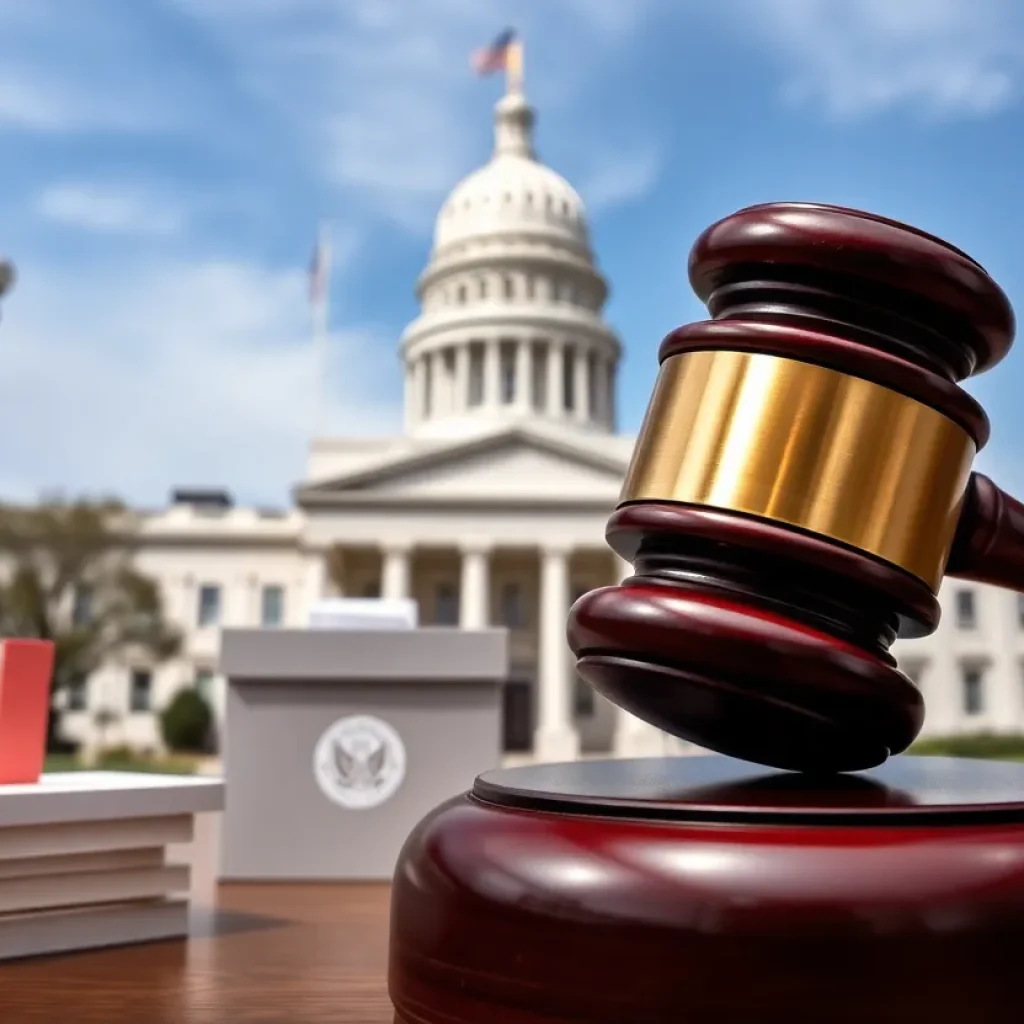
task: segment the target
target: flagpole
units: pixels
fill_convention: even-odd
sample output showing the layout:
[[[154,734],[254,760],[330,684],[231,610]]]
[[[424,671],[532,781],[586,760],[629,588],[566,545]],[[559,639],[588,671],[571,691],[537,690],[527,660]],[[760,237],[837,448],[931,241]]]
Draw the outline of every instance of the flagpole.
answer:
[[[522,95],[523,91],[524,67],[524,47],[521,39],[516,38],[509,45],[506,57],[506,95]]]

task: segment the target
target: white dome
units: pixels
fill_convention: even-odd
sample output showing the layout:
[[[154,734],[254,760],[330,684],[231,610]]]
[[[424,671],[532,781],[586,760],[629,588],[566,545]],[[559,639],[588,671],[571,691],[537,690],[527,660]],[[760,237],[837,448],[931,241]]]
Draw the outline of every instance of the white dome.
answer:
[[[533,111],[519,90],[509,92],[495,107],[495,150],[489,162],[457,184],[438,214],[433,251],[416,287],[421,311],[403,332],[401,351],[406,373],[406,424],[410,434],[426,438],[475,436],[505,425],[529,422],[559,430],[611,433],[615,428],[614,386],[621,349],[617,337],[601,316],[608,289],[590,250],[583,201],[568,182],[537,159],[532,146]]]
[[[437,219],[434,242],[435,252],[466,241],[486,236],[528,233],[545,235],[577,247],[588,248],[588,234],[584,205],[578,193],[563,177],[538,161],[533,152],[531,135],[534,113],[521,95],[513,94],[504,97],[496,107],[496,145],[493,157],[486,165],[471,173],[458,184],[442,207]]]

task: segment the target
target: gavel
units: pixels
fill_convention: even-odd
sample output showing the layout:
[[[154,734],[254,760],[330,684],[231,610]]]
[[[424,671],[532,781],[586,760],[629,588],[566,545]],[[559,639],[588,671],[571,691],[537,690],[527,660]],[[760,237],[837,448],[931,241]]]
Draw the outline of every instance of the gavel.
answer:
[[[689,261],[689,281],[713,318],[674,330],[661,344],[657,379],[617,507],[607,524],[607,542],[634,570],[620,585],[586,593],[569,612],[568,637],[581,677],[612,702],[667,733],[720,753],[776,768],[821,773],[871,769],[910,746],[924,723],[924,699],[889,651],[896,637],[925,637],[939,625],[938,591],[945,574],[1024,591],[1024,506],[970,467],[990,435],[987,414],[958,383],[995,366],[1012,347],[1015,315],[1005,294],[976,260],[936,237],[883,217],[825,204],[776,203],[747,208],[709,227],[694,244]]]

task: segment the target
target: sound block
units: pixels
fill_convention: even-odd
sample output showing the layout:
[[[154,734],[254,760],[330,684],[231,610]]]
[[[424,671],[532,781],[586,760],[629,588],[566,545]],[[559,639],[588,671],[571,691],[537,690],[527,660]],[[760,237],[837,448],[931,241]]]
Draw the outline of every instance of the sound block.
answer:
[[[765,1024],[803,1022],[989,1022],[1019,1020],[1024,992],[1024,764],[900,757],[863,774],[817,777],[764,770],[722,756],[566,763],[494,771],[478,777],[471,791],[439,807],[416,828],[401,853],[393,887],[389,984],[398,1024]]]

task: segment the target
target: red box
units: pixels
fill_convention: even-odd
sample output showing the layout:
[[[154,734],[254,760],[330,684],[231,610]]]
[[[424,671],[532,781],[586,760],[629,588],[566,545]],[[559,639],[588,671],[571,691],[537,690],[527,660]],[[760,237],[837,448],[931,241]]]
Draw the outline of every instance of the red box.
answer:
[[[50,700],[50,687],[54,658],[53,642],[33,639],[5,639],[0,644],[0,785],[35,783],[39,781],[45,758],[47,723]]]

